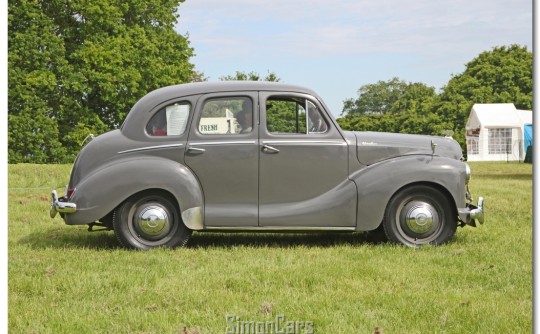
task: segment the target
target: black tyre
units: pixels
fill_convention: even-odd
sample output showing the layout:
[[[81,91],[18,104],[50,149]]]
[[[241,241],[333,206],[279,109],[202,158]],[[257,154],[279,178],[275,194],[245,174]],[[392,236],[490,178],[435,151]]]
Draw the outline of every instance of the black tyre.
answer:
[[[439,245],[447,242],[451,240],[456,232],[457,224],[457,214],[447,198],[438,190],[432,187],[421,185],[406,188],[397,193],[389,202],[386,209],[383,224],[385,233],[389,240],[395,243],[399,243],[413,247],[420,246],[426,244]]]
[[[183,223],[179,215],[176,203],[170,197],[158,192],[150,192],[136,195],[128,199],[114,211],[113,222],[113,226],[115,234],[119,242],[126,248],[146,250],[159,247],[170,247],[185,246],[189,240],[192,233]]]

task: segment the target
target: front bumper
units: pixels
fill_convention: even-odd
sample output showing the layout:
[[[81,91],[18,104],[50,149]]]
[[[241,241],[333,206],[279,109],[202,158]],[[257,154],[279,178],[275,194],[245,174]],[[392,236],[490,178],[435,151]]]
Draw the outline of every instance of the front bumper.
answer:
[[[483,208],[484,201],[484,197],[479,197],[477,206],[470,204],[466,204],[466,208],[462,208],[458,209],[458,214],[460,219],[462,223],[476,227],[476,220],[481,224],[485,223],[484,222],[484,206]]]
[[[67,199],[64,197],[58,198],[58,196],[56,190],[52,190],[51,195],[50,215],[52,219],[53,218],[55,217],[57,213],[60,213],[61,215],[65,213],[73,213],[77,211],[77,208],[75,203],[67,202]]]

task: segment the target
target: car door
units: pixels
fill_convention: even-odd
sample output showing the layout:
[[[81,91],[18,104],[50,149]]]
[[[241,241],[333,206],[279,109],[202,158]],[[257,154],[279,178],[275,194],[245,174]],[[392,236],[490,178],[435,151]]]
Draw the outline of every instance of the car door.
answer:
[[[348,147],[340,132],[315,98],[304,94],[289,94],[266,92],[260,92],[261,120],[260,133],[259,212],[259,225],[265,227],[320,228],[326,227],[351,228],[356,225],[356,186],[348,178]]]
[[[252,92],[237,92],[233,93],[208,94],[201,97],[197,104],[195,116],[191,127],[185,155],[185,163],[191,168],[198,178],[203,190],[205,204],[204,209],[204,217],[205,227],[252,227],[258,225],[258,166],[259,162],[258,129],[257,94]]]

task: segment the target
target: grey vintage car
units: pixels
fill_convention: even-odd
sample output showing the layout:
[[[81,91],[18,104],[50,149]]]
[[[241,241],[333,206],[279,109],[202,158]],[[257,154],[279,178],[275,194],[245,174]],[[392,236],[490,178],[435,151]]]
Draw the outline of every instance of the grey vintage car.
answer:
[[[321,98],[314,92],[306,88],[278,83],[247,82],[186,83],[158,89],[141,98],[129,112],[121,128],[96,137],[83,148],[75,161],[65,195],[59,198],[54,190],[49,214],[54,218],[58,212],[68,225],[89,224],[89,231],[98,226],[114,231],[119,243],[128,248],[145,249],[186,245],[193,231],[383,231],[390,241],[410,246],[445,243],[452,239],[458,226],[473,225],[484,220],[483,198],[474,207],[468,187],[471,172],[456,141],[450,138],[400,134],[342,131]]]

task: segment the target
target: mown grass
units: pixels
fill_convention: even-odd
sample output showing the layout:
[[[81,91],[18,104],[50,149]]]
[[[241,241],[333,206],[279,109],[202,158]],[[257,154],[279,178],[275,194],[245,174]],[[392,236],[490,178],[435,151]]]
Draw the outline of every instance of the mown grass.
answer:
[[[517,333],[532,331],[532,166],[525,164],[491,163],[470,163],[474,174],[470,185],[474,195],[484,195],[486,199],[487,223],[477,228],[466,227],[458,230],[455,240],[448,245],[413,249],[374,242],[363,233],[349,234],[237,234],[195,233],[188,248],[145,252],[129,251],[119,248],[112,232],[88,233],[85,227],[66,227],[58,217],[53,222],[48,216],[49,188],[58,187],[60,193],[69,176],[70,165],[12,165],[8,167],[9,194],[8,233],[9,330],[13,333],[225,333],[227,328],[226,315],[235,315],[242,321],[273,322],[281,314],[289,321],[312,321],[316,333],[371,333],[377,330],[387,333]]]

